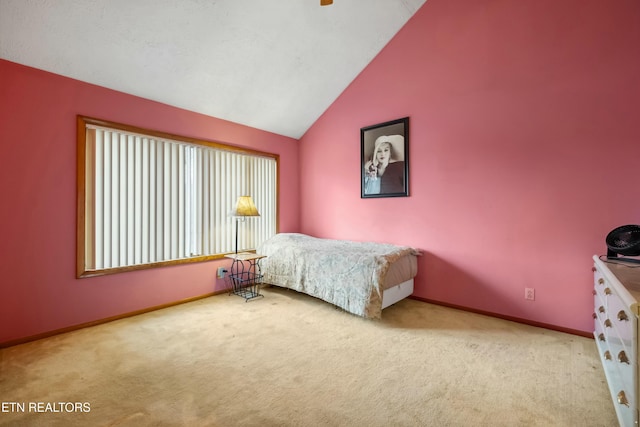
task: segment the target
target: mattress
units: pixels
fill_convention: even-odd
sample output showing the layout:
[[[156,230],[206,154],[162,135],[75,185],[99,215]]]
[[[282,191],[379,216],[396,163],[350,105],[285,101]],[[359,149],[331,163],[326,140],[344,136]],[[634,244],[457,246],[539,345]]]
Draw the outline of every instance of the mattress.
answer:
[[[412,253],[411,253],[399,258],[390,265],[385,276],[385,279],[383,283],[383,291],[413,278],[417,275],[417,257]]]

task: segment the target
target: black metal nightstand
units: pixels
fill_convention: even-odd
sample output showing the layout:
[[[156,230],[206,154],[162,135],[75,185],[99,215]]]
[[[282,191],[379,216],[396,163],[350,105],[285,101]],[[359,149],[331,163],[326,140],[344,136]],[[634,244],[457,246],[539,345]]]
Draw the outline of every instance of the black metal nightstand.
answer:
[[[228,278],[231,283],[231,288],[230,293],[240,296],[245,298],[245,302],[251,299],[264,296],[259,293],[259,286],[262,282],[262,277],[259,261],[267,256],[246,252],[231,254],[224,256],[233,260]]]

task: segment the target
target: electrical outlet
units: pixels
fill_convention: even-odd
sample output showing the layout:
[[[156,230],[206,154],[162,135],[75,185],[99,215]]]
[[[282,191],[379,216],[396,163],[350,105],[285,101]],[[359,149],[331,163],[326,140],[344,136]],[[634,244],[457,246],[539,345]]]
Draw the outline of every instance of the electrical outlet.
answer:
[[[217,271],[217,277],[220,278],[220,279],[225,277],[225,273],[228,271],[223,267],[219,267]]]
[[[535,300],[535,293],[534,288],[525,288],[525,299],[528,300]]]

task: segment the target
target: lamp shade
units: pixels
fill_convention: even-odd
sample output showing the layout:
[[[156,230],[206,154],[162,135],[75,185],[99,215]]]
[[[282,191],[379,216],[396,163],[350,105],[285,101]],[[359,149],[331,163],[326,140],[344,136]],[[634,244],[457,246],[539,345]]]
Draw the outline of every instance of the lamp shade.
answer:
[[[231,213],[232,216],[239,216],[243,217],[250,216],[260,216],[260,215],[251,197],[252,196],[240,196],[237,201],[236,205],[234,209]]]

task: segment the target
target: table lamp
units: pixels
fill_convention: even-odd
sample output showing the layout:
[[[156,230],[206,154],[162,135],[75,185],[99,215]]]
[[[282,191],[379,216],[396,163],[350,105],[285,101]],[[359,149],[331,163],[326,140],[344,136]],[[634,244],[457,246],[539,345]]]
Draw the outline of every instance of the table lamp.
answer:
[[[251,197],[252,196],[240,196],[237,201],[235,208],[231,211],[230,215],[236,217],[236,228],[235,235],[236,233],[235,244],[235,252],[237,256],[238,250],[238,224],[241,219],[244,220],[245,217],[251,217],[260,216],[260,215]]]

